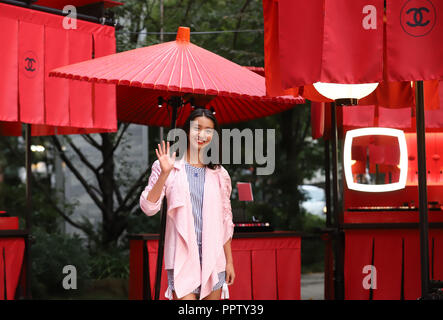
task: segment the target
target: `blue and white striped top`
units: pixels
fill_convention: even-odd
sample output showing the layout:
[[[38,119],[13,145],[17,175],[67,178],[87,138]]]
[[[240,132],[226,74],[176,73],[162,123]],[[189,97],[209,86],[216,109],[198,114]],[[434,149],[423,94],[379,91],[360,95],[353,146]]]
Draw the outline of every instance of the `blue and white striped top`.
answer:
[[[194,226],[196,234],[197,242],[199,248],[200,262],[202,257],[202,217],[202,209],[204,192],[205,172],[206,167],[196,167],[189,164],[185,159],[185,165],[189,186],[190,195],[192,206],[192,210],[194,218]]]

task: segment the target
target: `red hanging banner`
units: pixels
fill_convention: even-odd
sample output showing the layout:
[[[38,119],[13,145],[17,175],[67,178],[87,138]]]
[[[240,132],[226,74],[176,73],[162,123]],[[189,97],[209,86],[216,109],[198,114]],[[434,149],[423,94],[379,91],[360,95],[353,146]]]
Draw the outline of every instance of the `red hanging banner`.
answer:
[[[387,1],[387,61],[388,81],[395,81],[436,80],[443,78],[443,66],[442,62],[443,52],[443,1],[439,0],[401,0],[396,1]]]
[[[306,84],[311,84],[318,81],[320,77],[321,70],[323,32],[323,0],[280,0],[278,3],[278,39],[275,39],[278,43],[280,50],[280,71],[282,84],[283,88],[288,88],[302,86]],[[268,71],[266,69],[266,76]]]
[[[111,86],[105,89],[97,89],[96,97],[92,96],[92,84],[75,80],[48,77],[49,70],[61,66],[93,58],[93,36],[96,40],[95,50],[97,56],[115,53],[115,32],[114,27],[77,20],[76,29],[65,29],[63,23],[64,17],[7,4],[0,3],[0,42],[6,49],[0,51],[0,134],[20,136],[23,122],[32,124],[31,136],[55,134],[57,127],[57,133],[75,134],[80,133],[113,132],[117,129],[115,94]]]
[[[370,1],[366,0],[324,0],[325,5],[324,9],[325,15],[322,53],[322,72],[319,81],[337,83],[363,83],[380,82],[383,78],[383,15],[384,5],[383,0]]]
[[[16,106],[18,105],[18,76],[17,72],[18,66],[18,21],[8,18],[0,17],[0,43],[4,44],[8,44],[8,50],[1,49],[0,52],[0,120],[5,121],[18,121],[18,110]]]
[[[320,81],[324,82],[345,83],[361,83],[378,82],[383,79],[383,0],[356,0],[352,1],[344,0],[314,0],[310,1],[300,0],[280,0],[278,5],[279,17],[279,27],[280,66],[282,81],[283,88],[288,88],[310,84]]]
[[[48,76],[49,72],[45,72],[45,92],[46,114],[46,123],[51,125],[60,126],[69,126],[69,96],[69,80],[60,78],[50,77]],[[47,71],[57,67],[69,64],[69,44],[68,31],[60,28],[46,27],[45,30],[45,62]]]
[[[18,63],[19,70],[18,74],[19,78],[20,121],[27,123],[44,123],[44,74],[45,70],[44,65],[44,26],[36,24],[19,21],[19,46],[18,55],[19,65]]]

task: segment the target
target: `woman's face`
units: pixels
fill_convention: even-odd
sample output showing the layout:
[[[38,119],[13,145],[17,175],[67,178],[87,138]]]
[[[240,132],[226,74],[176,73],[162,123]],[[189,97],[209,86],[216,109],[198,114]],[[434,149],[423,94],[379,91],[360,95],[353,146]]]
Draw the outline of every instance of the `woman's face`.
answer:
[[[214,124],[212,120],[204,116],[200,116],[193,119],[190,124],[189,139],[192,147],[199,150],[209,144],[213,136],[214,130]]]

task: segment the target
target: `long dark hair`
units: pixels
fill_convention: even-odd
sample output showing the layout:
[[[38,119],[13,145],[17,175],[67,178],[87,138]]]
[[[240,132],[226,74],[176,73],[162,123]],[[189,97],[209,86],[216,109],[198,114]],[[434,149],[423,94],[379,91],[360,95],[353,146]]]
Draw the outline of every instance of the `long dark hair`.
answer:
[[[182,129],[186,132],[188,144],[189,143],[189,139],[190,125],[193,120],[198,117],[202,116],[211,119],[214,124],[214,129],[218,134],[219,139],[218,144],[219,155],[218,158],[218,163],[213,163],[211,160],[206,166],[209,168],[214,170],[220,167],[221,163],[221,134],[219,125],[217,120],[212,111],[201,107],[198,107],[192,111],[184,123]],[[211,142],[204,148],[208,148],[215,143],[212,139]],[[209,154],[213,151],[210,150]]]

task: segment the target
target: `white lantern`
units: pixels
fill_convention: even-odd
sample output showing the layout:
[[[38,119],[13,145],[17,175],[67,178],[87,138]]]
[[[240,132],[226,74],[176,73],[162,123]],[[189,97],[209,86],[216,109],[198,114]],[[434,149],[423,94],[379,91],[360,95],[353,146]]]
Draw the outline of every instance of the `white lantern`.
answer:
[[[351,84],[344,84],[328,83],[318,82],[313,84],[315,88],[319,93],[328,98],[336,101],[340,105],[347,105],[345,104],[353,105],[357,104],[358,100],[371,94],[377,87],[378,83]]]

